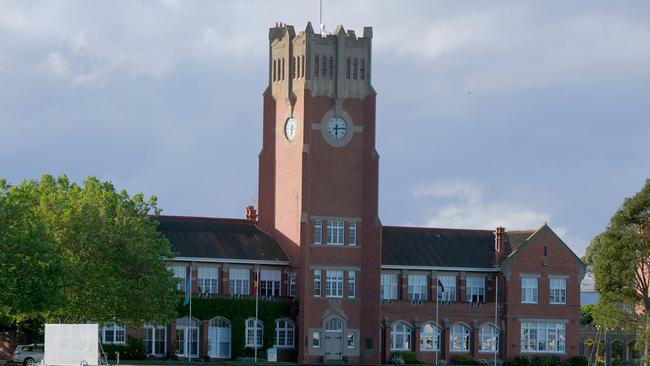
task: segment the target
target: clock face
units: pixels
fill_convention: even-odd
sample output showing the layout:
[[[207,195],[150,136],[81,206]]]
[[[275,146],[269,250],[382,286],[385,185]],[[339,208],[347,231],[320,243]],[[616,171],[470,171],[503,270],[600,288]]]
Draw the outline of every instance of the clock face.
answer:
[[[347,135],[348,129],[348,125],[346,121],[342,117],[336,116],[332,116],[327,123],[327,132],[333,139],[337,140],[341,140]]]
[[[297,132],[297,128],[298,128],[296,119],[293,117],[289,117],[285,123],[285,127],[284,132],[285,132],[285,136],[289,141],[293,141],[296,136]]]

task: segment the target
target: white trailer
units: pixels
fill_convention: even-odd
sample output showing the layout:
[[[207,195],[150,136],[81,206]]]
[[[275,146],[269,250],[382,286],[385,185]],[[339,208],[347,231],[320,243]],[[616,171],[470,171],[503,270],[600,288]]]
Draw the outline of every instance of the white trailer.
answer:
[[[45,324],[45,350],[42,365],[49,366],[90,366],[107,365],[106,359],[99,353],[100,349],[98,337],[98,324]]]

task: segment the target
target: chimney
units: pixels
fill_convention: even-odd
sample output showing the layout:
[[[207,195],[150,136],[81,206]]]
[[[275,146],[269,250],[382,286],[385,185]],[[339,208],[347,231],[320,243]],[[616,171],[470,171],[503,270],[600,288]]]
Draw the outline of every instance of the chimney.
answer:
[[[248,206],[247,205],[245,209],[246,213],[246,220],[254,222],[258,221],[257,220],[257,213],[255,207],[251,205]]]
[[[496,228],[494,233],[495,237],[495,264],[498,265],[504,257],[505,243],[505,228],[500,226]]]

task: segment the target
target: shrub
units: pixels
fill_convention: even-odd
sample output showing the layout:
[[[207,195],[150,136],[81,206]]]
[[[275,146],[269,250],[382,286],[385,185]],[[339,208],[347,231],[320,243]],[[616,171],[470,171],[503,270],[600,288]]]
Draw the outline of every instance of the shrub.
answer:
[[[475,365],[479,363],[471,356],[467,355],[466,355],[457,355],[452,358],[454,365]]]
[[[528,357],[524,355],[518,355],[511,361],[512,366],[530,366],[530,361]]]
[[[141,339],[129,336],[126,344],[122,345],[112,344],[102,345],[105,354],[108,359],[116,359],[116,352],[120,352],[120,360],[144,360],[146,356],[143,343]]]
[[[560,366],[561,362],[560,358],[558,356],[542,355],[544,356],[539,356],[535,358],[533,365],[534,366]]]
[[[417,359],[416,354],[415,352],[399,352],[394,354],[393,358],[396,359],[400,359],[406,364],[421,364],[422,362]]]
[[[436,365],[437,366],[447,366],[448,364],[446,360],[438,360],[438,361]]]
[[[568,361],[569,365],[572,366],[588,366],[588,360],[583,356],[572,356]]]

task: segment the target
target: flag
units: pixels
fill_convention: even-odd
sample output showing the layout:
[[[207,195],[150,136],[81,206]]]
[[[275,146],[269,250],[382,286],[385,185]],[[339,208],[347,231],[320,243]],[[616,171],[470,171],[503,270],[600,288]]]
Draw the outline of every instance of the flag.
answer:
[[[445,292],[444,286],[440,280],[438,280],[438,287],[441,289],[440,292]]]
[[[258,289],[258,279],[257,272],[254,272],[253,275],[253,289],[254,297],[257,298],[258,294],[257,287]]]
[[[191,299],[192,280],[191,271],[191,267],[189,272],[190,274],[185,284],[185,296],[183,305],[186,305],[190,303]]]

